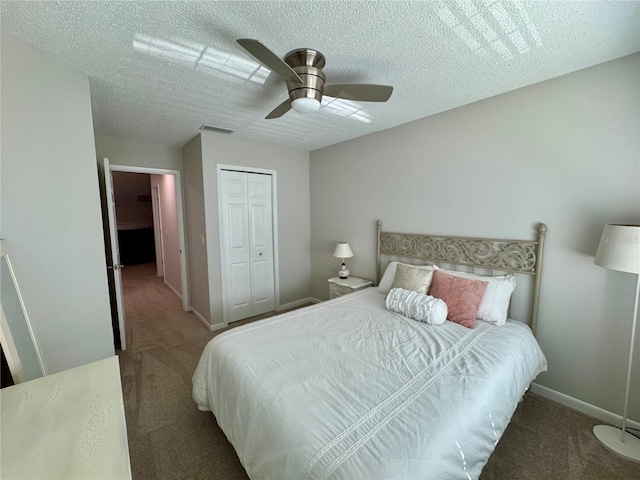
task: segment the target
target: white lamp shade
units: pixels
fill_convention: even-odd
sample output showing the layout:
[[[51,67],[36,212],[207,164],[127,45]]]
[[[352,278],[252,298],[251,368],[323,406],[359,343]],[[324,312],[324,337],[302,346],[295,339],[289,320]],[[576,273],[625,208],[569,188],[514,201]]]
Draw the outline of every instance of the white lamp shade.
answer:
[[[640,274],[640,225],[621,225],[609,224],[605,226],[595,258],[594,264],[617,271]]]
[[[350,258],[354,256],[353,252],[351,248],[347,242],[341,242],[339,243],[338,243],[335,250],[333,254],[334,257],[339,258]]]

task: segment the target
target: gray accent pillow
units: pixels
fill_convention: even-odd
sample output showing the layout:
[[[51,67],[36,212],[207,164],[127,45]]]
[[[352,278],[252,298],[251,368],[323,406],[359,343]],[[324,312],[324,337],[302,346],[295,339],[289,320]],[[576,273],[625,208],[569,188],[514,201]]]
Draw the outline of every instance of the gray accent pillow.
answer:
[[[398,263],[393,283],[392,282],[391,289],[400,288],[413,291],[425,295],[428,293],[432,280],[433,274],[435,270],[433,267],[423,266],[414,266]]]

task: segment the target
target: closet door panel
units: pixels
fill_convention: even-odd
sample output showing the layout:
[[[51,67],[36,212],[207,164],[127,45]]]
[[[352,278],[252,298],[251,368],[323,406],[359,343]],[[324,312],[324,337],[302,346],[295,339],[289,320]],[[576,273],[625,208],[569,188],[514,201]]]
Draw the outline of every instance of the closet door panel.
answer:
[[[227,322],[231,322],[275,310],[275,294],[273,234],[272,177],[268,175],[225,170],[221,170],[218,183],[219,187],[221,247],[224,301]]]

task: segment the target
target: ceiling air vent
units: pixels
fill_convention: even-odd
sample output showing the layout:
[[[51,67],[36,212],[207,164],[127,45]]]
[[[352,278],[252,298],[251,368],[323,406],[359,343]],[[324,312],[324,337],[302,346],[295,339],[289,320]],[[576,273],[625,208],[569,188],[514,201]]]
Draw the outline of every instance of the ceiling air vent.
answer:
[[[227,134],[233,133],[233,130],[228,129],[220,127],[211,126],[209,125],[203,124],[200,128],[200,130],[210,131]]]

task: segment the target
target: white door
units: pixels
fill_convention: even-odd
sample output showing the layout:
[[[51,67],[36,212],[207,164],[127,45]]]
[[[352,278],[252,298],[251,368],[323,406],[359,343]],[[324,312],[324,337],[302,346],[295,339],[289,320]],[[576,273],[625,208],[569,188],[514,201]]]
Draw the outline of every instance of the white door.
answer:
[[[221,220],[223,291],[226,320],[230,322],[275,310],[272,202],[271,189],[271,176],[267,175],[233,171],[221,170],[219,181],[219,196]]]
[[[121,344],[121,350],[126,350],[126,335],[123,298],[121,270],[123,267],[120,262],[115,205],[115,201],[111,171],[108,158],[103,159],[104,174],[105,196],[107,207],[107,212],[110,238],[111,242],[111,256],[108,263],[108,269],[112,270],[114,281],[117,313]]]
[[[273,235],[271,175],[247,173],[248,188],[249,238],[251,270],[252,315],[257,315],[275,310],[274,272],[273,249]]]

